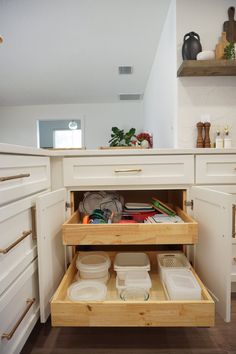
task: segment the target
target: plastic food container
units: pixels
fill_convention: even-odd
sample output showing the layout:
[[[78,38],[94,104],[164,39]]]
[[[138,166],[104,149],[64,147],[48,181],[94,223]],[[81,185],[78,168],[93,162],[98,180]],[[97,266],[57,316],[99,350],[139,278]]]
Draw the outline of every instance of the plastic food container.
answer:
[[[68,288],[67,293],[68,297],[73,301],[101,301],[105,300],[107,291],[107,287],[105,285],[98,281],[79,281],[81,282],[76,282],[74,283]]]
[[[171,300],[201,300],[201,288],[193,274],[191,270],[187,269],[183,269],[175,270],[172,269],[167,271],[165,275],[165,283],[168,294]]]
[[[114,263],[114,269],[117,273],[118,274],[120,279],[124,279],[127,272],[128,271],[134,271],[141,270],[150,271],[150,262],[148,257],[147,254],[143,253],[118,253],[115,258]]]
[[[140,288],[131,287],[125,289],[121,292],[120,297],[123,301],[147,301],[149,298],[149,294],[146,289]]]
[[[147,271],[141,271],[128,271],[126,274],[124,279],[120,278],[118,273],[116,280],[116,286],[119,296],[123,290],[127,288],[140,288],[144,289],[149,293],[151,286],[152,288],[152,283],[149,275]]]
[[[108,271],[107,273],[104,277],[96,278],[95,279],[95,280],[100,282],[104,284],[108,284],[106,283],[108,282],[110,278],[110,274]],[[75,277],[76,281],[80,282],[81,281],[89,281],[92,279],[82,279],[80,276],[79,271],[78,271]]]
[[[172,269],[188,269],[192,268],[187,258],[184,254],[183,252],[167,252],[165,253],[158,253],[157,256],[158,271],[161,281],[165,281],[165,279],[166,271]]]
[[[92,279],[103,278],[107,276],[109,267],[110,267],[111,263],[109,256],[104,252],[90,252],[81,254],[79,254],[76,261],[76,265],[78,270],[79,270],[80,278],[85,279]]]

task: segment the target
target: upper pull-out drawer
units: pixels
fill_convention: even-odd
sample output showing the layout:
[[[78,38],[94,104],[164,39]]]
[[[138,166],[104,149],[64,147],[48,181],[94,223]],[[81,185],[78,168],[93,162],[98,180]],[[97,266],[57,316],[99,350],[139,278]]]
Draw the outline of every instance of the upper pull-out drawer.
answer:
[[[64,158],[63,162],[64,166],[64,186],[76,186],[81,187],[90,186],[94,187],[99,186],[124,186],[150,185],[187,184],[192,184],[194,181],[194,160],[193,156],[187,155],[176,155],[172,156],[167,155],[163,156],[120,156],[90,157],[68,158]]]
[[[120,224],[116,223],[112,224],[100,224],[96,225],[88,224],[81,224],[80,220],[79,211],[75,212],[69,220],[62,225],[63,239],[63,245],[111,245],[134,244],[138,245],[143,244],[193,244],[197,243],[198,237],[198,226],[196,222],[179,208],[176,208],[177,213],[184,221],[184,223],[174,224],[169,223],[157,224],[147,224],[143,223],[131,224]]]
[[[196,156],[196,184],[228,184],[235,183],[236,179],[236,155],[204,155],[200,156]]]
[[[46,189],[50,187],[50,172],[49,157],[44,157],[32,156],[0,155],[0,205],[19,199],[23,197]]]

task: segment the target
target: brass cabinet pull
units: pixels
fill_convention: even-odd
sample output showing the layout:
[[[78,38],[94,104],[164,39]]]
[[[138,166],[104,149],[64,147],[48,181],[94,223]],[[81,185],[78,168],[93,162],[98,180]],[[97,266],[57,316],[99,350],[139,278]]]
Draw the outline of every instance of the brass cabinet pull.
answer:
[[[141,169],[118,169],[113,172],[118,173],[123,173],[136,172],[140,172],[143,170]]]
[[[14,175],[12,176],[0,177],[0,182],[2,182],[10,180],[23,178],[28,177],[30,177],[30,173],[23,173],[25,174]]]
[[[26,303],[27,305],[27,306],[23,313],[17,322],[9,333],[4,333],[2,334],[1,339],[5,339],[10,340],[13,336],[20,324],[23,320],[26,315],[35,301],[35,298],[31,298],[33,299],[27,299]]]
[[[235,224],[236,220],[236,205],[233,205],[232,210],[232,238],[235,238],[236,236]]]
[[[4,249],[0,249],[0,253],[5,254],[7,253],[18,244],[28,236],[32,234],[32,230],[28,230],[30,231],[25,231],[23,232],[21,237],[20,237],[14,242],[9,246],[8,247]]]

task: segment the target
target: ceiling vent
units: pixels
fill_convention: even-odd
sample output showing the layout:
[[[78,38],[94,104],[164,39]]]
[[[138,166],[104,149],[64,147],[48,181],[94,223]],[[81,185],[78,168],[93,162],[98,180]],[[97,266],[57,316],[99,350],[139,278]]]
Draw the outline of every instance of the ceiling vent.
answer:
[[[120,94],[119,97],[120,100],[138,100],[142,99],[142,95],[140,94]]]
[[[127,75],[132,74],[133,70],[133,67],[131,66],[119,66],[118,69],[119,74],[122,75]]]

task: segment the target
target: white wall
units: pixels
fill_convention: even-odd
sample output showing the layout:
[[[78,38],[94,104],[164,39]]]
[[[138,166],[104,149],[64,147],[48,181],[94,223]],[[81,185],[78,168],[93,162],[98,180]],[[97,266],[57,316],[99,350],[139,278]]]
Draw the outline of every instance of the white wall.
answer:
[[[202,115],[209,114],[212,126],[211,129],[211,138],[214,139],[215,131],[218,126],[222,129],[226,125],[230,125],[232,132],[233,143],[236,147],[236,81],[235,77],[190,77],[188,78],[179,78],[177,81],[178,100],[177,119],[177,143],[178,147],[195,147],[197,134],[196,123],[201,120]],[[181,52],[184,35],[191,31],[197,32],[200,36],[202,46],[203,50],[214,50],[222,31],[224,21],[228,20],[228,8],[232,6],[236,7],[236,0],[177,0],[177,17],[176,21],[177,37],[177,57],[178,67],[182,60],[182,56]]]
[[[154,147],[168,148],[174,146],[174,126],[176,118],[176,72],[177,68],[176,63],[176,25],[175,20],[176,16],[175,11],[175,0],[172,0],[169,9],[163,28],[160,40],[148,82],[145,90],[144,99],[144,115],[145,129],[153,133],[153,139]]]
[[[84,118],[84,127],[85,135],[84,140],[86,148],[92,149],[101,146],[107,146],[110,138],[112,125],[127,130],[134,126],[138,132],[143,130],[143,106],[141,101],[135,102],[126,102],[106,104],[77,104],[55,105],[22,106],[0,107],[0,142],[14,144],[29,146],[37,146],[37,120],[44,119],[77,119]]]

